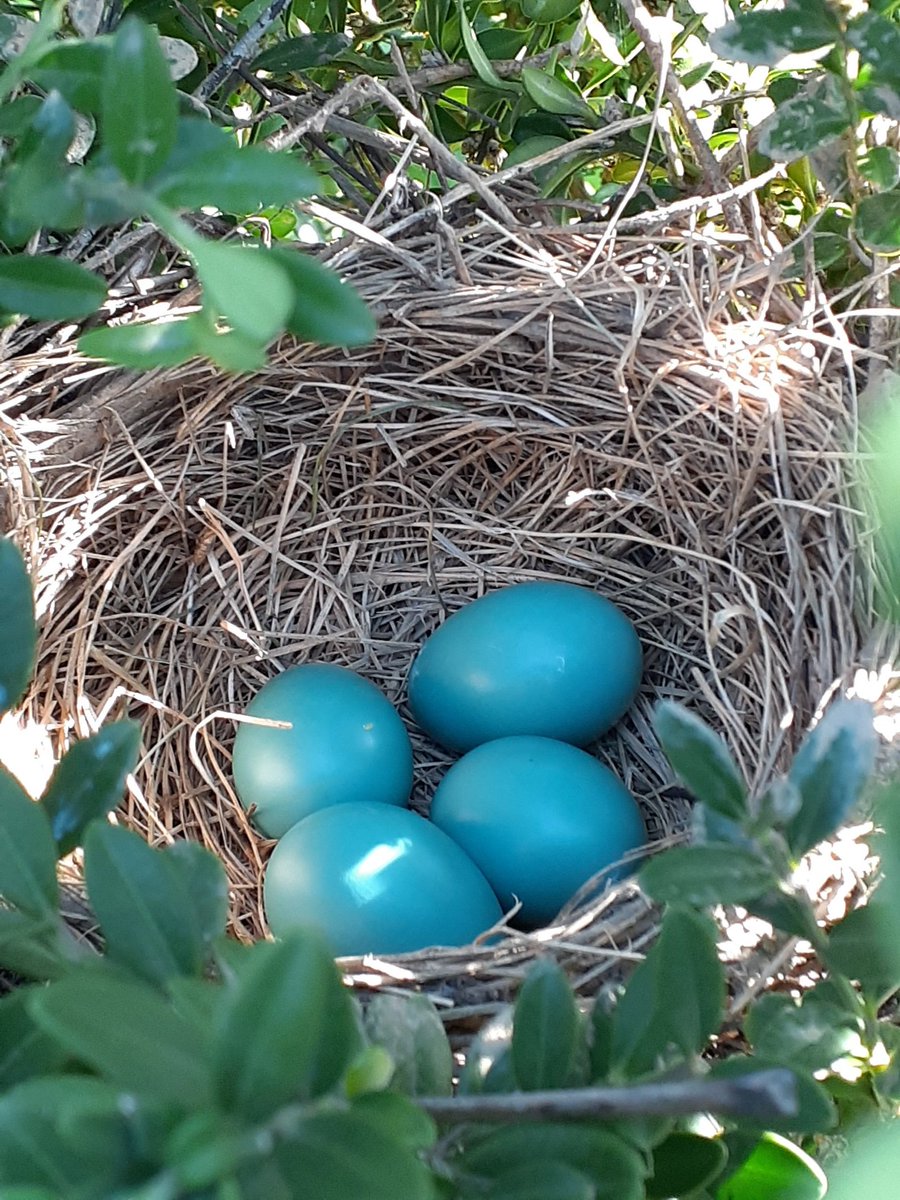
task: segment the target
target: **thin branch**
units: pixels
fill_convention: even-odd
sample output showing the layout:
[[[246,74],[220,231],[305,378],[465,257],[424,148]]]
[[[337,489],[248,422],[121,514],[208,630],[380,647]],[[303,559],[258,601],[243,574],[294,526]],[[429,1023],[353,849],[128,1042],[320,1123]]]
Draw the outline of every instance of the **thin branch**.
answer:
[[[254,56],[259,43],[269,27],[280,15],[292,0],[272,0],[244,34],[223,57],[221,61],[200,84],[193,93],[196,98],[202,101],[207,99],[222,85],[238,66],[244,65]]]
[[[527,1121],[599,1119],[610,1120],[648,1116],[680,1116],[703,1113],[752,1118],[759,1121],[795,1116],[797,1112],[796,1082],[793,1073],[785,1069],[773,1068],[730,1080],[693,1080],[642,1084],[619,1088],[600,1087],[538,1091],[494,1095],[418,1098],[417,1103],[427,1113],[440,1123]]]

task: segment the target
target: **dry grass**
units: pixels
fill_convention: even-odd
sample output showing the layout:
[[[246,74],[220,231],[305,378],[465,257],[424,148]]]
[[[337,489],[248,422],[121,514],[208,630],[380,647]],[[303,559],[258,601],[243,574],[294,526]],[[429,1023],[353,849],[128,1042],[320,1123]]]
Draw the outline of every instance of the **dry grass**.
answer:
[[[663,696],[683,702],[722,732],[754,788],[783,765],[825,695],[857,665],[861,649],[856,610],[868,611],[858,575],[856,526],[846,480],[855,417],[846,346],[825,312],[790,321],[791,306],[750,243],[689,227],[665,236],[620,236],[612,246],[601,231],[508,230],[489,216],[462,217],[451,223],[416,224],[389,247],[342,242],[331,257],[382,315],[375,345],[352,353],[283,343],[255,379],[223,378],[202,364],[136,378],[80,361],[66,345],[9,363],[0,415],[9,473],[8,520],[33,557],[44,640],[28,714],[50,727],[58,750],[108,717],[129,713],[143,722],[143,756],[122,815],[153,842],[193,836],[222,855],[231,882],[233,931],[248,939],[264,932],[259,880],[271,844],[255,835],[235,799],[228,770],[235,715],[270,675],[307,657],[346,664],[383,687],[404,714],[405,677],[417,647],[444,616],[491,587],[532,578],[577,580],[613,598],[635,622],[647,653],[644,687],[635,709],[597,749],[640,800],[657,843],[683,830],[687,809],[651,732],[652,705]],[[553,929],[476,948],[345,964],[357,982],[421,985],[476,1019],[509,994],[529,958],[550,941],[585,993],[639,953],[655,929],[655,914],[630,883],[598,902],[574,904]],[[418,768],[413,804],[422,811],[448,758],[413,731]]]

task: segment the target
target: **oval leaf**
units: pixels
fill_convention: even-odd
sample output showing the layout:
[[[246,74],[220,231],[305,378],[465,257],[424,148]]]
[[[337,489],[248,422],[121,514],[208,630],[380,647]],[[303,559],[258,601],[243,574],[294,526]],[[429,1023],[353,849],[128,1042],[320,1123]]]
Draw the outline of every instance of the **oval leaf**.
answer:
[[[157,34],[135,17],[125,17],[116,31],[103,81],[101,127],[105,149],[128,183],[139,184],[151,176],[166,159],[175,141],[177,120],[177,102],[176,93]]]
[[[225,932],[228,913],[228,882],[222,862],[217,856],[194,841],[180,840],[164,848],[162,853],[178,874],[190,898],[191,908],[197,923],[201,940],[207,946]]]
[[[766,1116],[764,1122],[755,1120],[751,1115],[742,1116],[742,1125],[748,1129],[759,1128],[787,1134],[817,1133],[826,1131],[834,1126],[837,1114],[834,1103],[826,1089],[806,1073],[787,1068],[782,1063],[757,1056],[736,1054],[711,1066],[709,1079],[735,1079],[770,1069],[788,1070],[793,1077],[796,1090],[797,1112],[795,1116],[789,1117]]]
[[[701,907],[723,904],[742,904],[775,888],[779,882],[769,863],[753,852],[730,844],[707,843],[703,845],[675,847],[662,853],[644,866],[639,875],[641,886],[655,901],[662,903],[685,903]]]
[[[575,117],[593,123],[595,114],[580,96],[550,73],[531,67],[524,67],[521,72],[522,83],[528,96],[537,107],[546,112]]]
[[[57,90],[72,108],[82,113],[96,114],[100,112],[102,104],[102,83],[111,47],[111,39],[103,38],[90,41],[65,41],[53,44],[41,56],[31,73],[31,80],[47,92]]]
[[[371,1042],[387,1051],[394,1063],[393,1086],[407,1095],[449,1095],[452,1090],[453,1060],[451,1048],[441,1020],[432,1001],[425,995],[404,996],[380,993],[372,998],[365,1011],[365,1030]]]
[[[728,818],[739,820],[745,815],[747,806],[746,790],[737,767],[724,742],[705,723],[681,706],[669,701],[658,704],[654,717],[654,728],[668,760],[685,785],[703,804]]]
[[[45,255],[14,254],[0,257],[0,308],[12,313],[19,313],[37,320],[67,321],[81,319],[93,313],[105,301],[107,288],[104,281],[97,275],[70,261]]]
[[[123,366],[140,370],[179,365],[202,353],[196,343],[195,327],[190,319],[161,323],[139,323],[95,329],[81,336],[78,343],[79,350],[86,355],[117,363]]]
[[[104,970],[93,970],[71,975],[33,994],[28,1008],[36,1022],[73,1056],[115,1084],[143,1096],[185,1107],[208,1105],[211,1095],[209,1068],[200,1051],[193,1025],[179,1017],[166,1001],[146,984],[122,979]]]
[[[47,817],[38,805],[30,799],[16,779],[0,764],[0,894],[6,902],[30,916],[56,918],[58,907],[58,887],[56,873],[56,848]]]
[[[88,895],[104,936],[108,957],[153,983],[162,983],[174,976],[198,974],[204,958],[204,944],[188,891],[177,868],[160,851],[152,849],[139,835],[123,827],[96,822],[89,829],[85,842],[84,865]]]
[[[28,1078],[62,1069],[66,1060],[67,1054],[48,1034],[35,1024],[27,1010],[27,1005],[33,992],[31,988],[20,987],[0,1000],[0,1091],[5,1091]]]
[[[479,43],[473,28],[466,13],[462,0],[457,0],[457,12],[464,46],[467,55],[477,76],[486,84],[499,90],[515,90],[515,85],[501,79],[497,74],[490,60]]]
[[[537,963],[528,973],[515,1004],[512,1043],[513,1068],[520,1087],[526,1090],[537,1090],[566,1087],[575,1058],[580,1021],[573,991],[563,970],[552,960],[544,960]]]
[[[340,280],[334,272],[324,267],[307,253],[277,246],[269,253],[287,274],[294,288],[293,306],[287,321],[287,328],[299,339],[325,345],[336,345],[350,347],[366,345],[376,336],[377,328],[373,314],[353,288]]]
[[[727,1151],[721,1141],[685,1132],[674,1132],[652,1150],[652,1173],[646,1184],[648,1200],[666,1200],[670,1197],[685,1196],[697,1192],[719,1175],[727,1159]]]
[[[265,1118],[287,1101],[312,1099],[333,1089],[361,1047],[353,1004],[324,943],[310,933],[298,933],[273,944],[260,942],[249,956],[238,981],[225,1003],[221,1023],[216,1035],[216,1069],[218,1094],[224,1106],[252,1120]]]
[[[786,830],[790,849],[798,858],[839,828],[856,806],[873,771],[878,741],[872,706],[863,700],[841,699],[831,706],[816,726],[806,737],[791,766],[788,777],[801,795],[800,808]]]
[[[843,134],[851,123],[851,116],[846,100],[833,79],[827,78],[822,84],[816,79],[807,89],[779,105],[775,113],[759,126],[759,149],[761,153],[777,161],[791,162],[821,148],[823,144]]]
[[[505,1171],[493,1181],[485,1193],[485,1200],[594,1200],[597,1194],[594,1184],[589,1176],[563,1162],[546,1161],[530,1163]]]
[[[10,539],[0,537],[0,715],[12,708],[22,696],[32,675],[35,657],[37,636],[31,579],[20,551]]]
[[[198,239],[193,239],[189,248],[196,265],[197,273],[205,291],[205,297],[218,314],[225,318],[237,332],[260,345],[265,345],[284,328],[295,300],[294,289],[286,272],[271,254],[259,250]]]
[[[259,54],[252,66],[252,70],[264,70],[273,74],[281,74],[307,70],[330,62],[352,44],[352,39],[343,33],[318,32],[302,36],[283,39]]]
[[[49,819],[60,857],[70,853],[80,842],[89,822],[108,815],[121,801],[127,775],[133,770],[137,759],[141,728],[135,721],[125,720],[106,725],[96,734],[73,745],[59,762],[41,799],[41,804]]]
[[[768,1133],[763,1136],[736,1172],[723,1183],[715,1194],[715,1200],[758,1200],[762,1197],[778,1197],[778,1200],[821,1200],[828,1189],[826,1177],[817,1163],[797,1146],[776,1134]]]
[[[856,234],[860,241],[869,249],[880,253],[891,254],[900,251],[900,192],[893,190],[862,198],[857,207],[854,224]]]

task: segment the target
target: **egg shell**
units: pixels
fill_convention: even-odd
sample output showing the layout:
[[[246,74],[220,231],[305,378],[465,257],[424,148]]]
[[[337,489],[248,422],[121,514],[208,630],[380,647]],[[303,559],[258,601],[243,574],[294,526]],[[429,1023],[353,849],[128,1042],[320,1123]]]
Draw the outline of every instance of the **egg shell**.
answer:
[[[278,937],[298,926],[316,925],[329,942],[336,956],[412,952],[431,946],[463,946],[502,919],[499,904],[487,881],[461,848],[436,826],[410,810],[371,803],[357,803],[321,810],[293,827],[274,848],[265,870],[264,903],[270,930]]]
[[[233,772],[236,789],[244,807],[257,806],[252,819],[263,834],[276,838],[313,812],[329,806],[366,800],[388,805],[405,805],[412,787],[413,761],[410,740],[400,717],[378,688],[351,670],[335,665],[314,663],[292,667],[266,682],[248,706],[247,715],[292,723],[290,730],[239,722],[233,750]]]
[[[408,701],[416,721],[433,739],[451,750],[465,751],[492,739],[515,735],[538,735],[584,746],[608,730],[628,709],[639,690],[643,652],[634,626],[618,607],[591,589],[563,582],[528,582],[491,592],[452,614],[424,643],[409,674]]]
[[[449,769],[433,795],[431,821],[457,842],[482,871],[507,911],[517,896],[523,907],[514,919],[528,929],[549,924],[575,892],[594,875],[645,843],[646,835],[638,805],[619,779],[593,756],[569,744],[545,738],[523,736],[495,740],[473,749]]]

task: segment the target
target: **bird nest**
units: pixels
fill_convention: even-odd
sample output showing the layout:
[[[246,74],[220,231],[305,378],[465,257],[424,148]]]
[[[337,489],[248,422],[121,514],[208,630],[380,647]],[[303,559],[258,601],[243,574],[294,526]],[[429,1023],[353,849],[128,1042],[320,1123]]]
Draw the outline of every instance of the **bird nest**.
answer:
[[[443,618],[488,589],[528,579],[570,580],[599,590],[636,623],[647,668],[637,705],[595,748],[638,798],[656,846],[682,835],[689,810],[655,739],[651,714],[661,697],[684,703],[721,733],[754,789],[784,767],[823,698],[856,665],[860,651],[858,533],[847,487],[854,423],[846,341],[826,312],[798,317],[776,271],[747,241],[690,225],[655,234],[517,227],[469,211],[464,220],[419,222],[397,239],[339,242],[326,255],[378,312],[381,330],[372,346],[347,352],[282,342],[254,378],[226,377],[201,363],[138,377],[82,360],[64,341],[8,362],[0,417],[8,469],[7,517],[34,564],[43,642],[27,713],[51,732],[56,752],[109,717],[131,715],[143,724],[142,756],[119,817],[154,842],[193,837],[219,854],[229,875],[232,931],[245,940],[265,934],[260,878],[273,844],[256,834],[236,799],[229,769],[235,717],[270,676],[306,659],[342,663],[379,685],[408,720],[417,760],[413,806],[423,813],[449,758],[418,733],[405,705],[405,680],[416,649]],[[341,963],[359,986],[424,987],[461,1017],[477,1018],[510,995],[528,962],[550,945],[584,994],[641,955],[658,917],[633,882],[572,902],[551,928],[469,947]]]

